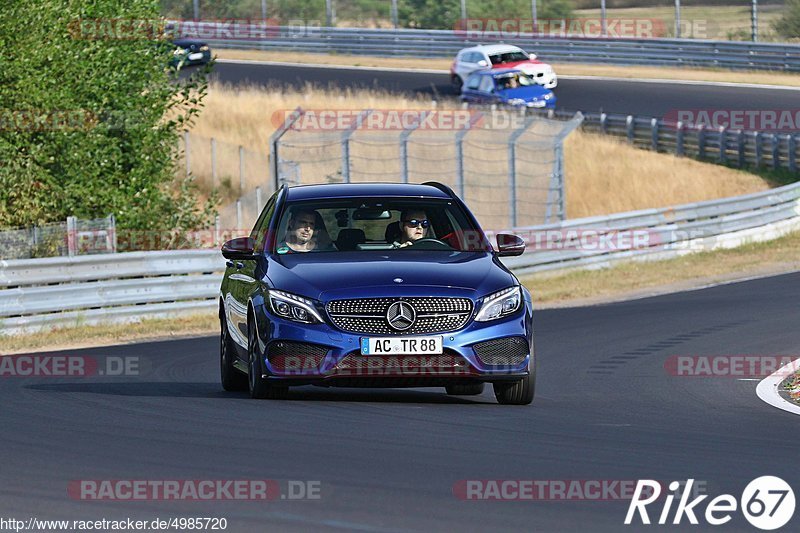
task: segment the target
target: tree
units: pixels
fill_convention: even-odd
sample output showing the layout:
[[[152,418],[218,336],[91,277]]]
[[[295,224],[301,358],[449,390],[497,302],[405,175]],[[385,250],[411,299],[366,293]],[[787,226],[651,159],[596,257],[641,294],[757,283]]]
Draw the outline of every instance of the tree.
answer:
[[[786,38],[796,38],[800,37],[800,0],[786,0],[782,17],[774,23],[774,28],[777,33]]]
[[[0,149],[0,226],[30,225],[65,219],[69,214],[82,218],[98,218],[113,213],[122,229],[153,230],[188,229],[208,223],[212,206],[198,207],[192,195],[191,184],[175,182],[178,136],[199,112],[207,86],[203,76],[179,82],[168,66],[172,46],[160,39],[158,0],[6,0],[0,15]]]

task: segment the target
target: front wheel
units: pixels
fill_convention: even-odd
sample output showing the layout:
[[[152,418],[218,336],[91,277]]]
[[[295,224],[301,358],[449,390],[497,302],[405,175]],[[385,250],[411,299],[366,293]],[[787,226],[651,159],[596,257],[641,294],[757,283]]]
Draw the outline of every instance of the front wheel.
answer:
[[[270,383],[263,375],[263,365],[258,347],[256,329],[252,316],[248,320],[248,387],[251,397],[255,399],[285,399],[288,395],[288,387],[280,387]]]
[[[247,377],[233,366],[236,356],[231,338],[227,327],[227,323],[223,314],[220,318],[220,326],[221,330],[220,337],[220,367],[221,383],[224,390],[229,391],[242,391],[247,389]]]
[[[535,375],[532,371],[528,376],[516,382],[506,383],[499,382],[493,384],[494,393],[498,403],[505,405],[527,405],[531,403],[534,397],[535,385]]]

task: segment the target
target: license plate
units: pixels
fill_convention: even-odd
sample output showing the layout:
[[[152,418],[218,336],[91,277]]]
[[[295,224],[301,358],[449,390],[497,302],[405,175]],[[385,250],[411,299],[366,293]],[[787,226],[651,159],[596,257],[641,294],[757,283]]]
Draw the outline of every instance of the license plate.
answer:
[[[203,54],[201,53],[191,53],[193,54],[189,54],[188,59],[191,61],[200,60],[203,58]]]
[[[442,340],[442,336],[427,336],[425,337],[411,337],[361,338],[361,351],[362,355],[403,354],[443,354]]]

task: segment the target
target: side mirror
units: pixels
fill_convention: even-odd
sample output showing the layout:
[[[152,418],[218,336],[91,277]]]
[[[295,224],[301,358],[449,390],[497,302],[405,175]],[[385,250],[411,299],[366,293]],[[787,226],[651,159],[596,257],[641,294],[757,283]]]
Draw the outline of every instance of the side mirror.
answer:
[[[479,60],[477,63],[478,66],[482,67],[486,67],[488,66],[488,62],[485,60]]]
[[[521,238],[515,235],[507,234],[498,234],[496,238],[498,249],[498,256],[519,256],[525,251],[526,247],[525,241]]]
[[[528,54],[529,60],[535,60],[537,56],[536,54],[530,53]]]
[[[254,253],[255,241],[249,237],[239,237],[225,242],[221,248],[222,254],[226,259],[235,260],[251,260],[255,258]]]

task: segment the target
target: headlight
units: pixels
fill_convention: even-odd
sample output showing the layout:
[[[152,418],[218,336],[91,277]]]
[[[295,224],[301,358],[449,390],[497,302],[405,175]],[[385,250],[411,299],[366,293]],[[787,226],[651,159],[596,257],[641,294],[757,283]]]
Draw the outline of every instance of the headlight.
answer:
[[[521,292],[520,287],[511,287],[492,294],[486,297],[475,319],[477,321],[489,321],[501,318],[509,315],[515,312],[520,308],[521,302]]]
[[[207,51],[209,50],[209,46],[208,45],[204,45],[199,48],[200,51]]]
[[[544,99],[546,100],[550,100],[552,96],[552,94],[546,94],[545,96],[544,94]]]
[[[274,314],[282,318],[296,322],[307,323],[320,323],[324,321],[316,309],[312,300],[307,299],[290,293],[276,290],[269,290],[267,296],[270,311]]]
[[[508,104],[513,105],[525,105],[525,100],[518,98],[508,99]]]

